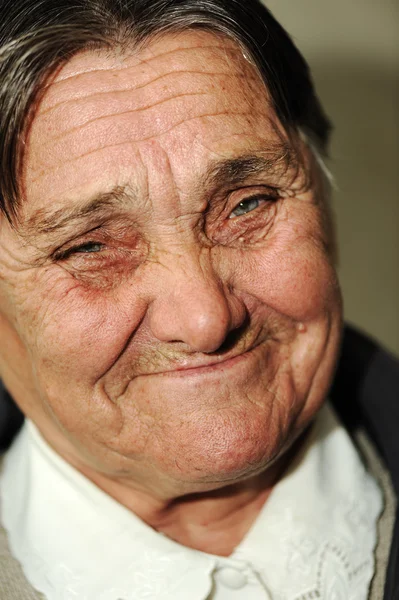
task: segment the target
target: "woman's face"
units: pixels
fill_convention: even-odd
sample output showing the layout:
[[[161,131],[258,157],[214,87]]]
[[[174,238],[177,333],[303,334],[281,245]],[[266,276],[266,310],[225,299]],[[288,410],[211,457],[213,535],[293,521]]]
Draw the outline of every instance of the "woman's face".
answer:
[[[18,402],[55,448],[73,462],[85,464],[160,495],[215,488],[263,471],[282,453],[310,421],[325,398],[333,373],[341,330],[341,299],[330,254],[321,181],[309,151],[298,140],[295,146],[281,127],[262,81],[235,44],[210,33],[190,32],[156,40],[144,49],[124,56],[87,52],[76,56],[52,79],[37,110],[27,139],[20,220],[15,229],[0,220],[0,285],[1,375]]]

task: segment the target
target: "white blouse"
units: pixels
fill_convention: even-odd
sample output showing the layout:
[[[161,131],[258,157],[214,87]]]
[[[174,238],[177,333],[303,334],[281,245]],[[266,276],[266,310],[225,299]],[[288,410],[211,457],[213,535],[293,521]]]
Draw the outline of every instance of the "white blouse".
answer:
[[[6,456],[1,482],[2,520],[8,532],[12,552],[19,561],[29,582],[52,600],[366,600],[373,572],[378,518],[382,508],[382,495],[374,479],[367,473],[351,440],[327,404],[319,414],[304,446],[283,478],[275,487],[250,530],[229,558],[219,557],[182,546],[149,527],[136,516],[97,487],[51,449],[30,421],[26,424]]]

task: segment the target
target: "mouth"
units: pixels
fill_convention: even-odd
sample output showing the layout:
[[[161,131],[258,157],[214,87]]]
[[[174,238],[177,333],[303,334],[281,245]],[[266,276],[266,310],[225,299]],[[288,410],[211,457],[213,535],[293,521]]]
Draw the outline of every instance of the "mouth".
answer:
[[[230,352],[223,354],[216,353],[211,356],[203,356],[195,361],[188,359],[180,364],[169,369],[150,374],[162,377],[184,377],[197,376],[226,371],[249,359],[263,342],[259,341],[240,351]]]

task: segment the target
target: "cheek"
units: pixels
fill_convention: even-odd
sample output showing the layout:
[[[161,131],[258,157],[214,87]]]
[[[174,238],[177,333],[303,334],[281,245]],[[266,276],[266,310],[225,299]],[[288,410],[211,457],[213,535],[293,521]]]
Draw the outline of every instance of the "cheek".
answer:
[[[323,247],[313,242],[311,238],[292,239],[282,236],[277,238],[272,242],[259,249],[242,251],[239,262],[239,266],[233,277],[235,285],[275,311],[296,321],[305,323],[321,317],[339,303],[340,293],[336,273]]]
[[[140,321],[143,310],[140,304],[139,296],[132,298],[128,306],[122,301],[127,292],[121,287],[117,290],[100,290],[88,287],[76,282],[70,275],[58,269],[41,275],[33,284],[25,286],[24,301],[20,303],[17,319],[17,325],[23,340],[31,355],[31,359],[40,378],[65,379],[76,378],[78,385],[93,384],[115,361],[127,343],[130,335]],[[29,287],[31,293],[26,293]]]

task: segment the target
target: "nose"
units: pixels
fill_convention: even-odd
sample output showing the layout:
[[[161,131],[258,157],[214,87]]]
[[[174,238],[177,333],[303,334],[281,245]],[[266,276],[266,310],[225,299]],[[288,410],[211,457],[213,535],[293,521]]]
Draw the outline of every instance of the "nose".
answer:
[[[161,267],[164,272],[157,277],[157,293],[149,309],[149,322],[152,333],[157,339],[163,342],[180,342],[186,345],[193,351],[207,353],[215,352],[220,348],[229,332],[239,327],[244,323],[246,316],[246,309],[243,301],[239,298],[222,282],[213,269],[209,258],[206,264],[197,257],[185,255],[169,259],[166,267]]]

